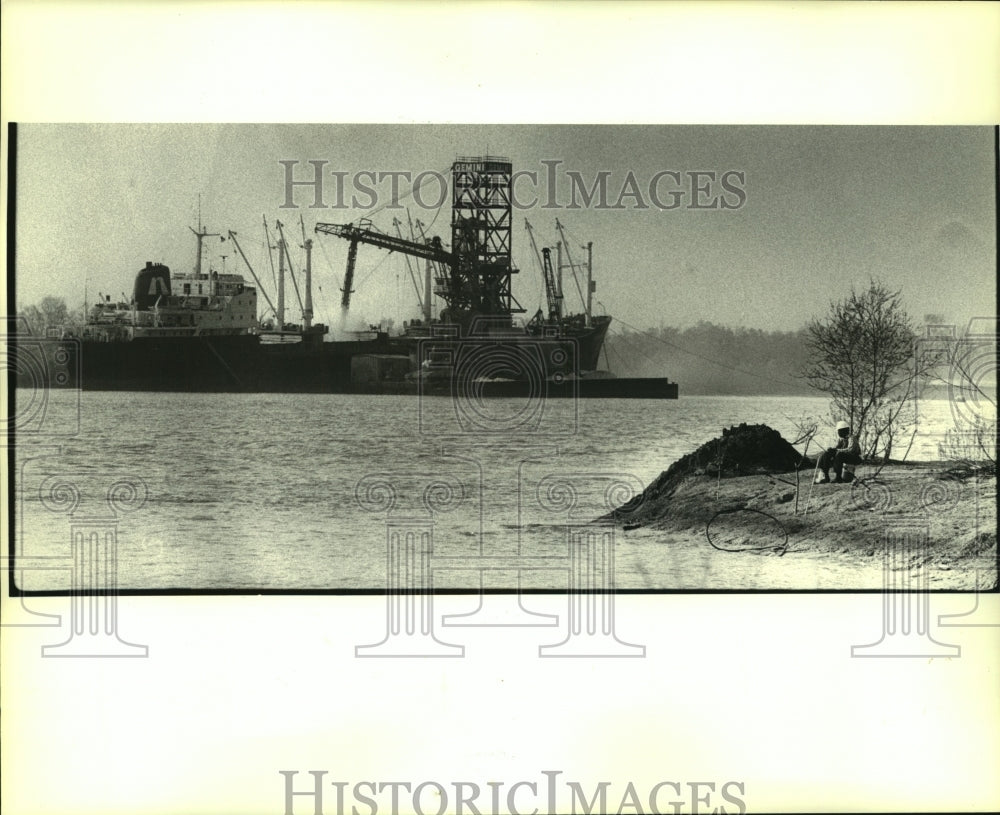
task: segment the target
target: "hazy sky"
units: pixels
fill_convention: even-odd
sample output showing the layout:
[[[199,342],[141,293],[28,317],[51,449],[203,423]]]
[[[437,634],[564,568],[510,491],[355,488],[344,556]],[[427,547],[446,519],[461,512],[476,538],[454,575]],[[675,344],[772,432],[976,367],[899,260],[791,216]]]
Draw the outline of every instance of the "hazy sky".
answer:
[[[371,215],[377,226],[391,233],[393,216],[406,220],[406,209],[374,209],[354,183],[355,173],[445,172],[457,155],[499,154],[512,158],[515,169],[538,173],[537,185],[525,176],[517,184],[518,199],[539,204],[514,212],[515,295],[530,314],[544,301],[542,283],[523,225],[528,217],[541,245],[554,245],[556,217],[567,227],[576,262],[585,258],[580,245],[593,240],[598,307],[630,326],[689,325],[699,320],[767,329],[793,330],[873,275],[901,290],[912,317],[936,311],[959,323],[995,311],[995,259],[994,136],[991,128],[904,127],[309,125],[76,125],[22,125],[18,132],[17,199],[17,292],[19,306],[55,294],[79,305],[85,294],[130,292],[135,273],[148,259],[186,270],[193,266],[199,193],[204,224],[213,232],[234,231],[270,289],[270,269],[264,252],[261,216],[284,221],[288,236],[301,243],[300,214],[310,235],[316,221],[343,223]],[[360,321],[418,316],[416,298],[402,258],[371,247],[359,251],[353,314]],[[335,324],[347,242],[323,235],[314,252],[318,318]],[[284,160],[297,160],[296,178],[312,178],[311,160],[326,161],[323,199],[328,209],[314,209],[311,189],[295,190],[296,209],[285,209]],[[608,205],[570,208],[573,172],[589,187],[605,172]],[[691,176],[694,171],[715,172],[716,183],[701,175],[701,204],[719,196],[734,209],[692,209]],[[208,242],[214,267],[246,272],[230,243]],[[427,224],[437,212],[415,204],[407,181],[399,179],[400,203]],[[685,190],[677,209],[660,209],[649,195],[650,182],[665,170],[680,176],[659,175],[660,204],[671,205],[670,189]],[[360,179],[379,195],[376,207],[391,203],[391,177]],[[339,209],[335,171],[345,173],[345,204],[356,194],[359,206]],[[447,202],[430,230],[449,241]],[[420,191],[431,206],[441,194],[431,178]],[[614,208],[631,172],[635,191]],[[542,208],[551,201],[550,166],[555,175],[557,208]],[[744,195],[723,189],[719,179],[730,170],[729,183]],[[580,302],[567,278],[567,295],[574,311]]]

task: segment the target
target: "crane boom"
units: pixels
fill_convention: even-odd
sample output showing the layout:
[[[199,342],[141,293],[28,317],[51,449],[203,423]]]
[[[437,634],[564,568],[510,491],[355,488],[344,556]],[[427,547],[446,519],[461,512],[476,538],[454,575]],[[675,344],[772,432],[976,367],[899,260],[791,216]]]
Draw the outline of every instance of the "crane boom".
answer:
[[[389,235],[374,229],[370,222],[362,220],[358,226],[351,224],[340,225],[336,224],[317,223],[315,229],[316,233],[334,235],[348,240],[376,246],[384,249],[451,265],[453,258],[452,254],[441,247],[440,242],[433,239],[428,243],[420,243]]]
[[[576,266],[573,262],[570,252],[569,243],[566,238],[564,230],[558,219],[556,219],[556,227],[560,234],[562,241],[562,245],[565,247],[570,269],[583,306],[586,309],[587,302],[582,290],[576,271]]]
[[[437,293],[442,293],[447,290],[448,278],[448,273],[447,264],[442,263],[429,260],[433,267],[433,273],[437,287]],[[423,223],[418,219],[415,223],[416,227],[419,231],[424,243],[428,242]]]
[[[347,265],[342,292],[341,308],[345,313],[349,308],[351,295],[353,292],[353,281],[357,254],[358,240],[352,239],[349,245]]]
[[[315,229],[316,233],[333,235],[350,241],[341,305],[344,310],[349,308],[356,262],[358,243],[364,243],[385,249],[450,265],[453,259],[453,255],[443,249],[437,237],[426,243],[420,243],[389,235],[374,228],[370,220],[364,219],[357,224],[337,224],[317,223]]]
[[[421,291],[408,254],[403,256],[416,293],[417,298],[421,311],[424,311],[423,296]],[[401,223],[397,218],[393,218],[393,224],[396,229],[397,235],[400,239],[404,239],[401,232]]]
[[[287,242],[284,236],[282,223],[276,220],[276,225],[281,241],[281,248],[285,255],[285,259],[287,263],[290,276],[292,280],[297,299],[299,303],[300,310],[304,311],[304,306],[297,282],[291,258],[288,249]]]
[[[247,259],[244,252],[238,242],[236,237],[236,233],[230,230],[227,235],[233,242],[258,286],[260,292],[270,308],[276,314],[277,312],[274,305],[268,296],[266,290],[256,274],[253,268]]]
[[[539,253],[532,227],[526,218],[525,225],[534,251],[542,270],[545,287],[547,303],[550,316],[562,317],[562,297],[557,287],[550,256],[549,248],[543,248],[544,260]]]
[[[547,247],[542,248],[543,262],[543,273],[545,278],[546,290],[549,308],[549,313],[550,317],[562,318],[562,298],[555,293],[555,284],[552,264],[551,259],[551,250]]]
[[[436,236],[422,243],[389,235],[374,228],[370,220],[364,219],[355,224],[342,225],[318,223],[315,228],[317,233],[333,235],[348,240],[350,244],[342,305],[346,308],[349,302],[350,286],[353,277],[358,243],[362,243],[424,259],[436,264],[442,273],[439,278],[441,286],[437,293],[447,302],[449,310],[461,314],[472,313],[507,316],[515,312],[523,312],[510,292],[511,275],[517,271],[510,266],[508,253],[480,252],[483,232],[481,222],[470,216],[462,219],[460,227],[453,226],[453,251],[446,251]]]

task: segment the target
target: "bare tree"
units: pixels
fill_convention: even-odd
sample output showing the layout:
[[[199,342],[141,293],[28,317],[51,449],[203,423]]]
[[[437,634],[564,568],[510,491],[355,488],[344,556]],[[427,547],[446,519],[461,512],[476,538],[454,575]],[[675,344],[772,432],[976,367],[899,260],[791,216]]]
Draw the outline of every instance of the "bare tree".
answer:
[[[934,362],[913,354],[917,335],[902,305],[901,293],[889,289],[880,281],[872,280],[864,291],[852,290],[847,299],[832,303],[826,318],[812,320],[807,326],[807,344],[812,358],[802,374],[814,388],[830,395],[832,413],[848,421],[859,438],[863,458],[888,460],[894,445],[913,424],[913,390]]]
[[[27,321],[31,334],[38,336],[44,336],[47,329],[66,325],[77,319],[78,315],[71,315],[64,299],[59,297],[46,296],[36,305],[30,305],[20,310],[18,316],[23,318]]]

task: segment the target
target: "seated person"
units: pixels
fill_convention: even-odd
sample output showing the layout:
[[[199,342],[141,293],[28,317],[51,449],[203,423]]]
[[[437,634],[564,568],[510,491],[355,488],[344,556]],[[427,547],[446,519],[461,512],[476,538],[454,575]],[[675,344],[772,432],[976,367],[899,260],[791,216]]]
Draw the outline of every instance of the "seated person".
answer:
[[[838,439],[835,447],[828,448],[820,455],[817,468],[822,471],[822,477],[817,479],[816,483],[830,483],[829,472],[831,465],[835,474],[834,483],[841,483],[845,481],[843,474],[845,464],[857,464],[861,462],[859,441],[857,436],[851,434],[851,427],[846,421],[840,420],[836,426]]]

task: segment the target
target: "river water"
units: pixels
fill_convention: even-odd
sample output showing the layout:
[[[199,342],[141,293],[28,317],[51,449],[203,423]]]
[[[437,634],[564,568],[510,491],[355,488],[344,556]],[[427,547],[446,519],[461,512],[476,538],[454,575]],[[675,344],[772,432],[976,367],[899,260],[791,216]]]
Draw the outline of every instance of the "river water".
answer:
[[[35,567],[23,574],[26,589],[66,589],[73,523],[117,524],[119,588],[134,590],[384,590],[387,577],[387,528],[432,530],[434,586],[447,589],[492,588],[566,589],[567,529],[597,517],[640,490],[675,460],[736,423],[767,423],[792,441],[800,416],[827,417],[826,399],[794,397],[683,397],[678,400],[493,400],[464,404],[442,397],[338,395],[125,393],[53,391],[32,407],[32,424],[18,437],[15,502],[18,554]],[[877,557],[869,568],[804,553],[782,557],[718,552],[707,545],[674,547],[664,532],[616,531],[615,580],[620,589],[764,589],[879,588],[882,578]],[[940,435],[951,423],[947,402],[921,404],[922,426],[908,457],[935,459]],[[481,556],[491,557],[492,570],[473,569]],[[497,568],[505,562],[521,564],[521,570]]]

